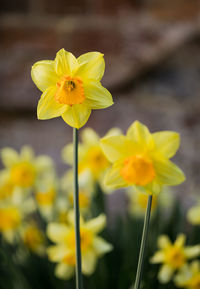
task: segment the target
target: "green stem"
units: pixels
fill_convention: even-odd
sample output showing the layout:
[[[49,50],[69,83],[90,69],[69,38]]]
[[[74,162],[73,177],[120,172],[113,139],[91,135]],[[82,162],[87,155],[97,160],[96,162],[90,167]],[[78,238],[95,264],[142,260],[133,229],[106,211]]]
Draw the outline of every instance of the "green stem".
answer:
[[[82,283],[82,279],[81,260],[81,254],[80,235],[80,222],[79,203],[79,195],[78,176],[78,130],[75,128],[73,128],[73,135],[74,155],[74,160],[73,164],[74,164],[73,168],[74,180],[74,207],[75,227],[75,231],[76,251],[76,289],[81,289],[83,288]]]
[[[143,267],[145,252],[147,241],[149,228],[151,212],[152,199],[152,195],[149,195],[148,200],[148,202],[145,217],[143,231],[141,244],[139,256],[137,271],[136,276],[135,284],[134,289],[138,289],[140,288],[140,284],[142,275]]]

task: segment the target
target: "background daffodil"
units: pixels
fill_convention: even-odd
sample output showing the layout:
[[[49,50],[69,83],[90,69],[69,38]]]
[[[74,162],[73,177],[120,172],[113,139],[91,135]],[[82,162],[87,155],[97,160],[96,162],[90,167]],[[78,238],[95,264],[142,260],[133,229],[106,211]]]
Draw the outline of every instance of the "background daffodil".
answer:
[[[53,164],[51,158],[47,156],[43,155],[36,157],[34,156],[34,152],[31,147],[27,146],[22,146],[20,153],[11,148],[7,147],[1,150],[1,156],[2,162],[5,167],[5,171],[9,176],[9,180],[12,185],[23,189],[32,188],[39,179],[49,174],[52,174],[53,168]]]
[[[177,287],[189,289],[199,289],[200,287],[200,262],[196,260],[197,261],[193,261],[191,264],[187,264],[183,266],[176,276],[175,275],[174,281]]]
[[[44,234],[37,225],[36,222],[32,221],[32,222],[29,221],[28,223],[23,226],[22,227],[20,233],[21,238],[24,245],[28,250],[40,256],[44,256],[45,254],[45,238]]]
[[[75,128],[80,128],[86,123],[90,115],[92,109],[101,109],[111,106],[113,103],[112,97],[109,91],[101,85],[100,81],[104,73],[105,65],[103,54],[96,52],[91,52],[84,54],[77,58],[71,53],[62,49],[57,52],[55,60],[46,60],[37,62],[33,65],[31,74],[33,80],[36,85],[43,93],[38,104],[37,114],[39,119],[48,119],[61,116],[66,123]]]
[[[184,234],[180,234],[174,243],[175,244],[171,243],[170,239],[165,235],[161,235],[158,239],[158,245],[159,249],[151,259],[151,263],[155,264],[157,263],[161,263],[163,264],[159,272],[158,277],[158,278],[161,283],[165,283],[169,282],[172,278],[175,271],[180,269],[181,268],[186,264],[187,260],[194,258],[200,255],[200,245],[193,246],[189,246],[185,247],[185,240],[186,238]]]
[[[79,145],[79,164],[78,166],[79,176],[80,180],[82,175],[84,179],[85,178],[84,174],[89,174],[93,183],[93,190],[95,190],[96,183],[100,184],[101,188],[105,189],[103,185],[103,181],[105,174],[106,170],[109,168],[110,164],[103,152],[100,143],[100,138],[98,134],[91,128],[85,128],[81,133],[81,138],[82,142]],[[68,164],[72,166],[73,164],[73,144],[68,144],[63,148],[62,153],[62,157],[64,161]],[[106,134],[106,136],[121,135],[121,130],[117,128],[111,128]]]
[[[68,223],[50,223],[47,228],[47,234],[50,240],[56,243],[56,245],[50,246],[47,251],[48,256],[51,261],[58,263],[56,267],[55,272],[56,276],[62,279],[70,279],[74,275],[76,259],[75,258],[75,241],[74,220],[73,211],[69,211],[67,219]],[[108,243],[102,238],[97,235],[104,229],[106,222],[106,218],[103,214],[95,218],[90,220],[86,222],[81,218],[81,224],[80,229],[81,241],[82,263],[82,272],[86,275],[91,275],[94,271],[96,267],[98,258],[112,250],[112,245]]]
[[[143,192],[142,190],[142,192],[136,188],[132,187],[131,187],[127,189],[126,193],[128,197],[128,206],[129,212],[132,216],[137,217],[144,217],[148,201],[148,194]],[[155,212],[157,206],[158,200],[158,196],[154,195],[153,194],[152,202],[151,213]]]
[[[183,172],[174,164],[169,159],[174,156],[180,144],[179,134],[175,132],[169,131],[158,132],[151,134],[146,126],[137,121],[135,121],[129,128],[126,135],[104,137],[101,141],[102,148],[109,161],[113,164],[107,173],[105,179],[105,184],[115,189],[134,185],[139,187],[142,191],[143,187],[148,193],[159,193],[161,189],[162,185],[177,185],[183,182],[185,179]]]

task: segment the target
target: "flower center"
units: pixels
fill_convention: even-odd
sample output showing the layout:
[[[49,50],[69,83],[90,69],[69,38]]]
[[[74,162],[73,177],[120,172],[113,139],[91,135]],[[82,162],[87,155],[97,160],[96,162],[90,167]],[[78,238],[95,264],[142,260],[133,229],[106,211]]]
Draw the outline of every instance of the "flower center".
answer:
[[[20,163],[14,166],[11,170],[11,180],[13,183],[14,184],[23,187],[28,187],[32,185],[33,185],[35,178],[36,173],[34,168],[31,164],[24,162],[25,163]]]
[[[62,262],[68,265],[74,266],[76,262],[75,250],[68,252],[64,257],[62,261],[64,261]]]
[[[24,234],[23,240],[25,245],[31,250],[36,250],[44,241],[42,233],[35,227],[31,226],[27,228]]]
[[[9,208],[1,208],[0,211],[0,221],[1,219],[0,226],[0,231],[12,230],[17,228],[19,225],[21,221],[21,217],[19,212],[17,208],[11,207]]]
[[[91,245],[93,240],[93,234],[89,230],[85,228],[81,228],[80,230],[81,248],[82,251],[86,251]],[[75,250],[75,233],[73,228],[69,233],[66,239],[66,241],[67,245],[70,250]]]
[[[142,186],[146,185],[151,182],[155,177],[155,170],[153,164],[151,160],[145,156],[141,155],[136,155],[128,158],[124,161],[124,165],[120,172],[122,176],[128,183]]]
[[[90,203],[90,199],[89,197],[85,192],[80,190],[79,195],[79,201],[80,209],[84,209],[89,207]],[[69,200],[72,205],[73,205],[73,193],[70,193],[69,196]]]
[[[52,205],[55,199],[55,192],[54,190],[50,190],[50,191],[45,193],[41,192],[38,192],[36,195],[36,199],[39,205],[43,206],[48,205]]]
[[[57,81],[57,90],[55,95],[55,99],[58,103],[63,104],[69,105],[80,104],[84,102],[85,98],[83,86],[83,82],[78,78],[73,78],[68,76],[64,76],[58,83]]]
[[[173,247],[168,248],[165,253],[165,257],[166,263],[175,269],[177,269],[183,266],[185,262],[185,258],[184,253],[182,249],[176,246],[171,246]]]

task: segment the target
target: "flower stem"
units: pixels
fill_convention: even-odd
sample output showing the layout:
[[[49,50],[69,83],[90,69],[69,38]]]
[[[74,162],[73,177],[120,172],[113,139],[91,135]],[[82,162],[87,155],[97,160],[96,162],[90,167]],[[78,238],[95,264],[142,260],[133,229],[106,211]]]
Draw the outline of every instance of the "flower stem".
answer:
[[[81,260],[81,253],[80,234],[80,222],[79,203],[79,195],[78,176],[78,130],[75,128],[73,128],[73,134],[74,158],[73,165],[74,185],[74,207],[75,227],[75,231],[76,251],[76,289],[81,289],[83,288],[82,283],[82,279]]]
[[[135,283],[134,289],[139,289],[142,275],[144,259],[145,255],[145,251],[147,242],[149,227],[151,212],[152,199],[152,195],[149,195],[148,198],[148,202],[145,216],[143,230],[141,245],[140,250],[138,264]]]

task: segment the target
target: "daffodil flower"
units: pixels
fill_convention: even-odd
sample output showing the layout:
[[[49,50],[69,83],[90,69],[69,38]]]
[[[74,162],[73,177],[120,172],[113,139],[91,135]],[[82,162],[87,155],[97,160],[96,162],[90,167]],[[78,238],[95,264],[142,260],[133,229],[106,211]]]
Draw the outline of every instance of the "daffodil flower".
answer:
[[[179,134],[175,132],[169,131],[158,132],[151,134],[146,126],[137,121],[135,121],[128,130],[126,135],[104,137],[101,141],[102,149],[109,161],[113,164],[105,176],[105,183],[112,188],[115,189],[134,185],[150,194],[155,193],[159,193],[163,185],[177,185],[183,182],[185,179],[183,172],[174,164],[169,159],[174,156],[180,144]]]
[[[79,177],[87,173],[90,175],[95,186],[96,181],[103,187],[103,180],[106,170],[110,167],[110,163],[104,154],[100,145],[100,138],[98,134],[91,128],[85,128],[81,134],[81,138],[82,142],[79,145],[79,167],[78,169],[79,173]],[[73,145],[69,144],[63,148],[62,153],[62,157],[64,161],[68,164],[73,165],[73,160],[72,155]],[[106,136],[120,135],[121,130],[117,128],[112,128],[107,132]]]
[[[101,109],[111,106],[113,103],[112,97],[108,90],[102,86],[100,82],[105,70],[105,64],[103,54],[96,52],[91,52],[84,54],[77,58],[71,53],[62,49],[57,52],[55,60],[50,60],[38,61],[33,65],[31,74],[34,82],[39,89],[43,93],[39,102],[37,111],[38,119],[49,119],[61,116],[66,123],[75,128],[80,128],[86,123],[91,113],[91,109]]]
[[[178,270],[180,269],[186,264],[187,260],[194,258],[200,255],[200,245],[192,246],[186,246],[185,248],[185,239],[186,239],[185,235],[181,234],[180,234],[174,243],[175,244],[171,243],[170,239],[165,235],[160,236],[158,240],[158,245],[159,249],[151,259],[150,261],[154,264],[159,263],[163,264],[159,272],[158,277],[158,278],[161,283],[165,283],[169,282],[172,278],[174,273]]]
[[[200,287],[200,264],[199,260],[195,260],[190,264],[186,264],[183,266],[175,277],[174,280],[175,285],[180,288],[191,289],[199,289]]]
[[[15,197],[14,199],[13,199],[1,201],[0,206],[0,233],[7,242],[11,244],[15,242],[17,238],[16,238],[21,229],[22,224],[27,216],[34,212],[36,208],[34,201],[31,197],[27,196],[29,197],[23,199],[23,203],[20,198]]]
[[[47,156],[43,156],[35,157],[32,148],[28,146],[23,146],[20,153],[11,148],[7,147],[2,149],[1,152],[2,163],[4,164],[5,170],[9,176],[9,181],[12,185],[23,189],[27,189],[33,187],[38,178],[49,173],[53,170],[53,166],[51,158]]]
[[[91,202],[94,192],[94,184],[91,175],[89,171],[86,171],[81,174],[79,174],[79,204],[81,212],[82,213],[87,213],[89,210]],[[73,174],[72,170],[68,170],[64,175],[61,180],[61,186],[63,191],[63,195],[66,196],[69,204],[69,207],[73,207],[74,200],[73,199]]]
[[[140,218],[140,217],[144,217],[144,215],[146,211],[148,200],[148,194],[141,191],[134,187],[129,187],[126,192],[128,197],[129,202],[128,203],[128,209],[130,213],[132,216]],[[158,196],[153,194],[152,201],[151,213],[155,212],[158,202]]]
[[[68,214],[68,223],[50,223],[47,228],[47,234],[50,240],[57,244],[52,246],[47,249],[47,253],[50,260],[54,262],[58,263],[55,270],[55,273],[58,278],[65,279],[70,279],[74,275],[75,269],[76,258],[75,257],[75,242],[74,219],[74,215],[71,210]],[[91,275],[95,270],[98,258],[112,250],[112,245],[108,243],[102,238],[97,235],[105,228],[106,220],[105,216],[102,214],[96,218],[90,220],[86,222],[81,218],[80,231],[81,242],[82,264],[82,270],[83,274],[87,275]]]

